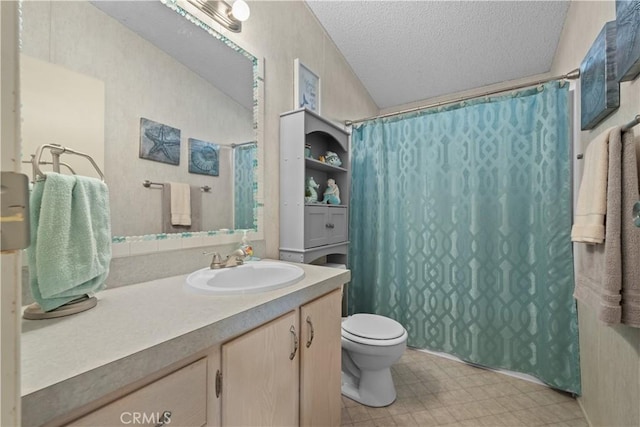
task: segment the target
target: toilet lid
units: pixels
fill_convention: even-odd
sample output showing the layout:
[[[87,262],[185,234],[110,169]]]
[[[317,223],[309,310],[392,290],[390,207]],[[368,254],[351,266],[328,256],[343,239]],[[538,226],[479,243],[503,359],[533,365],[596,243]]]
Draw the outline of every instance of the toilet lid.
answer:
[[[342,329],[347,332],[356,336],[373,340],[391,340],[402,336],[405,332],[403,326],[394,320],[386,317],[372,314],[355,314],[347,318],[342,324]]]

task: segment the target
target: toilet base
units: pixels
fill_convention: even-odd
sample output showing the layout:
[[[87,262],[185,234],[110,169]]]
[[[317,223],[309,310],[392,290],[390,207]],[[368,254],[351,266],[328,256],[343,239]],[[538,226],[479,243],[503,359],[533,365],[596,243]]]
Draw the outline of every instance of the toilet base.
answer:
[[[396,391],[389,368],[376,371],[360,371],[360,378],[356,378],[342,371],[342,394],[347,397],[366,406],[375,407],[382,407],[390,405],[396,400]]]

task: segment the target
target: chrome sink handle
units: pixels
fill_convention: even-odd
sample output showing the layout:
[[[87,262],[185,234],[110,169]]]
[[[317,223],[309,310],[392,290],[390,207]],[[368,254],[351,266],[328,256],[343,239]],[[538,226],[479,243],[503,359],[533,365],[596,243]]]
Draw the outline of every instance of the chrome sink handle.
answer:
[[[237,249],[229,255],[228,255],[223,267],[235,267],[243,264],[245,259],[247,255],[245,251],[242,249]]]
[[[214,251],[215,252],[204,252],[203,255],[213,255],[212,258],[210,265],[210,269],[218,269],[223,267],[223,265],[221,257],[219,253]]]
[[[211,260],[210,269],[217,269],[235,267],[243,264],[244,260],[247,256],[246,252],[241,249],[237,249],[225,258],[227,259],[223,261],[221,255],[217,252],[203,252],[203,255],[213,255]]]

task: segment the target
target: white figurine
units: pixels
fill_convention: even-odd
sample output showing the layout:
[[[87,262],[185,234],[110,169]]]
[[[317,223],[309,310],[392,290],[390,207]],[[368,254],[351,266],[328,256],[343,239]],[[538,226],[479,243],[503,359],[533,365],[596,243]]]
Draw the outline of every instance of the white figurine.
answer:
[[[328,179],[327,184],[327,188],[323,195],[323,199],[322,203],[338,205],[340,204],[340,192],[338,187],[335,183],[335,179]]]
[[[305,203],[318,203],[318,197],[317,190],[319,186],[315,181],[312,176],[307,178],[307,181],[305,195]]]

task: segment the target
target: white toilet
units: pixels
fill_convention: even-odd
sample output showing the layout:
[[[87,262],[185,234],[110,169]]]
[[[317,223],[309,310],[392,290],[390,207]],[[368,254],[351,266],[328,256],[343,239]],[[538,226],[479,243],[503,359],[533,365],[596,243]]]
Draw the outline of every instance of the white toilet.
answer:
[[[342,394],[349,398],[367,406],[376,407],[388,406],[396,400],[396,393],[391,374],[390,368],[402,355],[406,348],[407,332],[398,322],[386,317],[370,314],[355,314],[344,319],[342,323]]]

